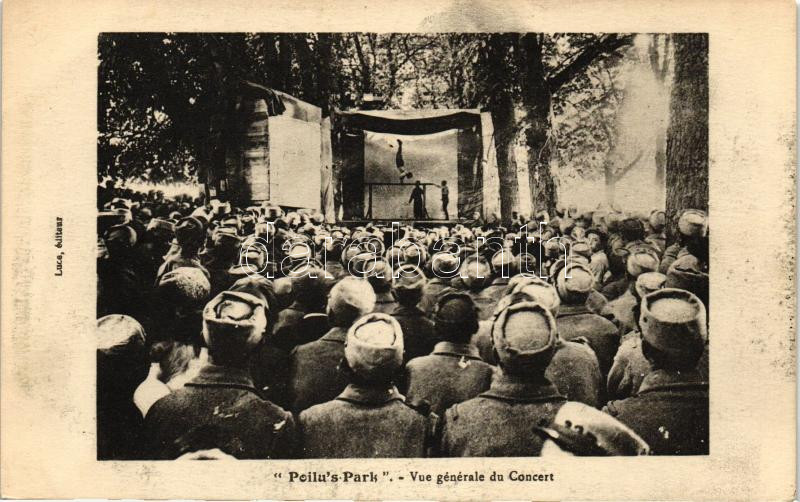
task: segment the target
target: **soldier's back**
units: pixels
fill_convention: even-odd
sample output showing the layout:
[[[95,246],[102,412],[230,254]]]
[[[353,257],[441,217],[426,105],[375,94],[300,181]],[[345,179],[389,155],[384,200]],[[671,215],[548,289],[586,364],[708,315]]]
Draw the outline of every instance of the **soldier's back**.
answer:
[[[472,354],[449,350],[445,346],[437,345],[433,354],[413,359],[406,366],[408,388],[407,395],[409,399],[418,401],[423,400],[429,403],[433,412],[440,416],[452,405],[473,398],[490,387],[493,371],[492,366],[480,360],[476,352]]]
[[[648,443],[653,454],[662,455],[702,455],[709,453],[709,422],[708,385],[697,372],[694,376],[686,375],[677,378],[669,377],[665,379],[658,378],[662,373],[657,371],[649,373],[643,382],[637,395],[620,401],[610,401],[604,410],[630,427]]]
[[[603,383],[599,365],[596,355],[588,344],[577,341],[566,341],[560,340],[556,346],[556,351],[545,373],[546,377],[558,388],[559,392],[571,401],[577,401],[594,407],[598,407]]]
[[[426,456],[427,440],[432,435],[434,415],[425,416],[399,399],[393,399],[383,403],[373,404],[337,399],[311,407],[300,414],[299,419],[301,431],[301,455],[306,458],[418,458]]]
[[[605,377],[609,371],[620,343],[620,338],[618,329],[614,323],[603,317],[588,311],[583,305],[574,306],[562,305],[557,317],[557,323],[559,335],[562,339],[569,341],[579,338],[585,338],[597,357],[601,373]]]
[[[291,354],[288,393],[292,411],[298,412],[316,404],[322,403],[334,399],[347,385],[346,377],[337,369],[344,355],[344,331],[338,328],[333,328],[319,340],[298,346]]]
[[[562,397],[538,402],[524,402],[500,399],[483,394],[475,398],[455,405],[446,411],[442,433],[441,455],[453,457],[491,457],[536,456],[540,454],[543,440],[534,432],[534,426],[541,422],[550,422],[565,401]]]
[[[291,414],[270,402],[262,399],[253,391],[241,388],[225,387],[199,387],[189,385],[160,399],[148,411],[145,421],[145,435],[149,444],[149,450],[154,458],[173,459],[185,453],[199,450],[217,448],[240,459],[292,458],[295,446],[295,425]]]

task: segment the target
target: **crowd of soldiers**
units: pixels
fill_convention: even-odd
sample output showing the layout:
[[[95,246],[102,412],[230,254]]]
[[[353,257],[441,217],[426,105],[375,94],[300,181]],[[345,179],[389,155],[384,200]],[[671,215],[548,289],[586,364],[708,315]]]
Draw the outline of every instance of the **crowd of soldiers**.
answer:
[[[288,211],[266,204],[246,207],[186,197],[167,199],[157,192],[142,193],[100,187],[98,194],[98,336],[97,363],[98,459],[277,458],[589,455],[708,454],[708,220],[703,210],[685,210],[679,217],[673,243],[666,240],[664,211],[640,214],[609,210],[579,212],[575,207],[506,224],[458,223],[448,226],[366,224],[352,227],[327,223],[314,211]]]

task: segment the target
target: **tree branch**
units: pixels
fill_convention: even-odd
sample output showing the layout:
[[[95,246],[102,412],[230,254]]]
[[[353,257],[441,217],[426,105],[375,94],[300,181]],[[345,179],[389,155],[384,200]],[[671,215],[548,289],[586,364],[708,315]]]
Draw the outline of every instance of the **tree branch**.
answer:
[[[571,80],[591,64],[597,59],[603,56],[611,53],[620,48],[632,44],[632,35],[627,35],[620,37],[616,35],[610,35],[588,46],[568,64],[551,76],[547,78],[547,82],[550,89],[551,93],[556,93],[560,87]]]
[[[644,152],[640,150],[636,157],[628,164],[618,172],[614,176],[615,180],[618,181],[622,179],[632,168],[632,167],[636,165],[642,157]]]

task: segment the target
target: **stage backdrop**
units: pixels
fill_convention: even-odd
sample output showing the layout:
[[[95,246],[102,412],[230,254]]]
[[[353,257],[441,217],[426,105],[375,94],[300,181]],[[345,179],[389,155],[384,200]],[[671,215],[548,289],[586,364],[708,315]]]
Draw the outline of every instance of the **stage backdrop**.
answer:
[[[434,110],[396,110],[336,112],[334,135],[334,163],[345,219],[363,219],[370,213],[368,182],[400,182],[400,173],[395,164],[397,137],[404,140],[403,154],[406,170],[413,174],[413,178],[405,180],[409,187],[399,186],[377,187],[373,188],[372,217],[381,219],[410,218],[414,212],[408,201],[414,181],[436,183],[426,189],[426,207],[431,218],[437,219],[442,217],[440,184],[443,179],[448,181],[450,218],[470,218],[476,213],[486,217],[495,212],[498,200],[496,163],[490,115],[476,110],[460,110],[438,109]]]
[[[412,174],[412,178],[404,180],[406,185],[372,186],[373,203],[372,208],[372,217],[381,219],[404,218],[413,219],[413,205],[408,202],[415,182],[440,184],[445,179],[449,188],[449,200],[448,209],[451,219],[457,215],[458,190],[458,134],[456,129],[438,133],[418,136],[385,134],[365,131],[364,143],[365,183],[399,183],[400,171],[396,168],[397,139],[403,140],[404,169]],[[426,186],[426,207],[429,217],[435,219],[444,219],[441,200],[441,191],[438,186]],[[365,189],[365,208],[369,209],[369,185]]]

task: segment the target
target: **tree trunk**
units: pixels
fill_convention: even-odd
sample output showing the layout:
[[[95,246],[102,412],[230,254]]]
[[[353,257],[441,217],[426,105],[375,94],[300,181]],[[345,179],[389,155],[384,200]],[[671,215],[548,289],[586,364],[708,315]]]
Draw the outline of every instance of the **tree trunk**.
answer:
[[[649,56],[651,68],[656,81],[663,89],[665,82],[669,66],[668,61],[669,35],[657,35],[651,35],[649,47]],[[655,184],[658,189],[654,206],[660,204],[661,200],[660,195],[664,189],[665,185],[666,145],[666,128],[659,130],[657,133],[654,158],[655,164]]]
[[[690,207],[708,211],[708,38],[706,34],[674,34],[675,62],[674,81],[672,89],[670,107],[670,119],[667,135],[666,158],[666,211],[669,224],[668,229],[668,239],[672,240],[676,233],[677,219],[681,211]]]
[[[540,40],[536,34],[528,33],[522,36],[522,45],[525,56],[525,68],[522,84],[522,99],[528,121],[525,136],[528,153],[528,167],[532,214],[544,209],[553,214],[557,201],[557,195],[550,167],[551,152],[549,138],[551,127],[550,115],[551,107],[551,96],[542,61],[542,49]]]
[[[491,34],[488,40],[488,51],[481,63],[483,67],[479,73],[485,77],[484,88],[489,90],[486,100],[491,113],[494,130],[494,138],[500,188],[500,201],[501,221],[507,223],[511,221],[513,212],[518,210],[518,180],[515,160],[513,153],[513,143],[516,135],[514,98],[510,90],[514,87],[514,75],[507,61],[509,51],[514,41],[511,34]]]
[[[605,194],[606,204],[609,209],[614,207],[616,180],[613,169],[613,164],[607,160],[604,164],[605,190]]]
[[[505,223],[510,222],[512,218],[512,212],[518,210],[518,179],[515,159],[513,155],[513,143],[516,130],[514,123],[514,103],[511,95],[505,94],[491,111],[494,130],[494,137],[500,186],[500,200],[501,220]]]

